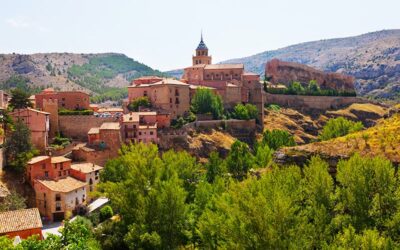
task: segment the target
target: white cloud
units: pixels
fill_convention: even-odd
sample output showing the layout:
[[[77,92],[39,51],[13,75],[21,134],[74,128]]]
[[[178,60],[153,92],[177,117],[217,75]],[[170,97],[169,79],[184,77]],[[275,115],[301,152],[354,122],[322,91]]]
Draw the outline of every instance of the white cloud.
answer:
[[[45,32],[49,31],[49,29],[39,24],[32,21],[25,17],[19,16],[21,17],[7,18],[5,22],[11,27],[18,29],[31,29],[36,30],[41,32]]]

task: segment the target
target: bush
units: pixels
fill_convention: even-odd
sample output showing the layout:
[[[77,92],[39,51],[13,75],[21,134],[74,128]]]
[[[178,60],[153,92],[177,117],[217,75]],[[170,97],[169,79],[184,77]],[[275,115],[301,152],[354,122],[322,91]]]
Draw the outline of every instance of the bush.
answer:
[[[249,104],[244,105],[242,104],[237,104],[234,108],[233,117],[240,120],[244,120],[257,119],[258,113],[257,107],[255,105]]]
[[[335,138],[346,135],[350,133],[351,133],[362,130],[364,127],[361,122],[354,122],[347,119],[343,117],[337,117],[339,118],[330,119],[325,125],[319,137],[320,140],[328,140],[334,138]]]
[[[60,115],[93,115],[94,112],[91,110],[74,110],[60,109],[58,113]]]
[[[100,215],[99,213],[100,221],[101,222],[102,222],[112,217],[113,215],[113,211],[111,207],[111,206],[106,205],[105,207],[104,205],[104,207],[100,209]]]
[[[295,82],[291,83],[288,87],[283,89],[281,88],[265,87],[264,90],[269,93],[273,94],[296,95],[319,96],[356,96],[356,92],[354,91],[339,91],[335,89],[320,89],[320,88],[315,80],[311,80],[305,89],[299,82]]]
[[[262,141],[262,145],[267,145],[271,149],[276,150],[282,147],[289,146],[295,146],[296,144],[293,136],[288,132],[283,130],[278,130],[277,129],[270,131],[268,130],[264,132]]]

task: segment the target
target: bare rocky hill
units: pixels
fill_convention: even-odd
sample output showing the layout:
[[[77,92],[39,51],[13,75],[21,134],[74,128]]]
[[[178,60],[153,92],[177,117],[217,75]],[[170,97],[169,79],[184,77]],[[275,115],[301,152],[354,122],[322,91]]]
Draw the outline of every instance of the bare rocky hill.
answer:
[[[243,58],[232,59],[221,63],[243,63],[247,70],[259,73],[264,76],[265,63],[274,58],[284,61],[301,63],[329,72],[335,72],[347,74],[353,76],[358,80],[356,86],[358,94],[372,96],[378,98],[390,98],[392,99],[400,97],[400,30],[384,30],[353,37],[324,40],[303,43],[271,51],[266,51],[258,54]]]

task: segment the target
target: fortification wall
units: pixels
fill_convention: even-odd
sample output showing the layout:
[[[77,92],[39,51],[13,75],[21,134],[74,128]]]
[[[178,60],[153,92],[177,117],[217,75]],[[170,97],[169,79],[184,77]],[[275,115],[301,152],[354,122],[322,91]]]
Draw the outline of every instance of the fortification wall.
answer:
[[[60,115],[59,118],[59,129],[62,134],[66,137],[84,141],[87,141],[87,134],[91,127],[100,127],[102,123],[107,122],[114,122],[117,120],[114,118],[104,118],[96,117],[92,115]]]
[[[265,104],[276,104],[285,107],[289,107],[294,109],[303,110],[321,110],[336,109],[356,103],[367,103],[368,101],[364,99],[357,97],[328,96],[313,96],[291,95],[285,95],[264,93],[264,100]]]

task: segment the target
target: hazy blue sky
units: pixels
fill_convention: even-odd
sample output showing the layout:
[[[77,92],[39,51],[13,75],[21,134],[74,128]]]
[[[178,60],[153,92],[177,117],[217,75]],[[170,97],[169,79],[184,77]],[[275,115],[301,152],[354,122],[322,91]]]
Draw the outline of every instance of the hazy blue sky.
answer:
[[[203,30],[205,41],[215,62],[227,59],[246,56],[268,50],[275,49],[301,42],[354,35],[385,29],[400,28],[400,0],[394,0],[260,0],[139,0],[30,0],[2,0],[0,7],[0,53],[73,52],[81,53],[94,52],[118,52],[123,53],[152,67],[164,70],[184,67],[191,64],[191,56],[199,41],[201,28]]]

